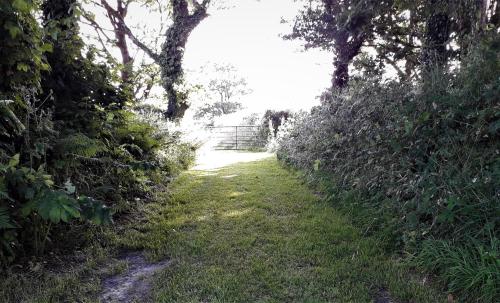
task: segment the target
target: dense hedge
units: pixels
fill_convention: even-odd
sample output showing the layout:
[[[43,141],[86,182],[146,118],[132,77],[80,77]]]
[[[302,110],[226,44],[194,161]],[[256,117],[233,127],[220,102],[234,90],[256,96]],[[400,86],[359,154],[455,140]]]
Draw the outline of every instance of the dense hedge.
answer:
[[[306,171],[314,178],[323,178],[331,202],[352,214],[357,222],[385,237],[387,248],[398,248],[414,256],[413,261],[420,266],[436,272],[447,282],[451,292],[459,294],[462,300],[491,302],[500,296],[499,232],[500,198],[500,99],[500,39],[496,34],[481,43],[461,64],[460,70],[446,74],[436,73],[434,78],[424,84],[368,79],[353,81],[348,89],[341,92],[332,92],[321,105],[289,122],[280,132],[278,156],[282,161]]]
[[[191,165],[194,155],[194,147],[180,140],[179,134],[158,129],[133,112],[131,108],[138,105],[127,89],[115,83],[108,65],[95,63],[95,54],[91,48],[86,53],[78,28],[78,6],[76,0],[46,0],[41,7],[29,0],[1,0],[0,5],[0,267],[41,256],[50,251],[73,249],[86,244],[88,226],[111,223],[114,218],[134,207],[138,200],[147,199],[153,188],[166,185],[172,176]],[[42,14],[42,20],[35,19]]]

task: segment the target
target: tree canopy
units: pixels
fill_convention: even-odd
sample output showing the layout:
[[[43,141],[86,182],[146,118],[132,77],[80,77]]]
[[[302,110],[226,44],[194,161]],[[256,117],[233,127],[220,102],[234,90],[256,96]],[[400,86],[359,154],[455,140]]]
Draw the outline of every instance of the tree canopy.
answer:
[[[455,1],[430,0],[414,1],[402,1],[386,0],[382,1],[360,0],[315,0],[313,1],[304,1],[304,7],[294,21],[293,31],[284,38],[303,40],[305,48],[320,48],[334,51],[334,71],[332,79],[332,87],[343,88],[347,85],[350,76],[349,67],[361,53],[372,54],[379,61],[393,68],[402,79],[420,75],[426,66],[444,65],[466,53],[468,46],[474,37],[493,27],[498,27],[498,1],[477,1],[473,0]]]

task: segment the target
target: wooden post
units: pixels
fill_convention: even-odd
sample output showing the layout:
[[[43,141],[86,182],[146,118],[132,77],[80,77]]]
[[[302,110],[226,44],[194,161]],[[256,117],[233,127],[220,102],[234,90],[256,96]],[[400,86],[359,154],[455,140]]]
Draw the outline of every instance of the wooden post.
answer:
[[[238,150],[238,126],[235,126],[236,140],[236,150]]]

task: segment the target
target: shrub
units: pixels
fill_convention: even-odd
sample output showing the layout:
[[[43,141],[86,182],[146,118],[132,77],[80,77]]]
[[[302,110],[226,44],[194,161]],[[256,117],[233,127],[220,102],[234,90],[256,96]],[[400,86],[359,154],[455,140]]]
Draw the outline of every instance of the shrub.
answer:
[[[89,226],[111,223],[112,216],[131,209],[140,197],[147,197],[151,187],[167,183],[173,176],[192,162],[194,147],[180,141],[179,135],[161,131],[138,117],[125,106],[133,101],[126,91],[113,84],[110,69],[104,64],[95,64],[92,51],[83,56],[83,43],[79,36],[75,1],[55,1],[43,2],[43,30],[35,18],[38,8],[35,2],[15,2],[4,1],[0,3],[0,91],[0,267],[19,261],[41,256],[49,250],[62,249],[68,243],[83,242]]]
[[[447,281],[453,291],[464,290],[472,297],[489,298],[498,297],[498,287],[482,286],[484,279],[467,270],[466,266],[480,259],[478,247],[490,247],[488,243],[497,243],[498,235],[500,172],[499,144],[500,114],[499,102],[500,84],[499,37],[494,37],[486,40],[463,61],[460,69],[447,75],[436,77],[424,85],[372,79],[354,81],[346,91],[330,93],[320,106],[290,122],[280,137],[278,155],[284,162],[307,171],[312,176],[327,176],[330,200],[359,217],[354,219],[367,226],[368,230],[378,229],[391,243],[413,254],[422,254],[431,260],[455,259],[460,254],[470,259],[454,263],[454,270],[450,271],[445,263],[434,268]],[[447,244],[446,249],[430,249],[429,246]],[[498,284],[498,274],[487,281]]]

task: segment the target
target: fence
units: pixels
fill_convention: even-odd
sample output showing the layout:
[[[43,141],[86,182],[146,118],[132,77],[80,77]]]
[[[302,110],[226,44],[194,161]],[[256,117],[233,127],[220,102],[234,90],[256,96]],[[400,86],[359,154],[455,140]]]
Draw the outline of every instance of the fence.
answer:
[[[248,126],[243,125],[239,126],[231,126],[209,127],[208,129],[211,137],[212,145],[215,150],[245,150],[263,148],[266,144],[266,139],[261,135],[261,126]]]

